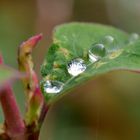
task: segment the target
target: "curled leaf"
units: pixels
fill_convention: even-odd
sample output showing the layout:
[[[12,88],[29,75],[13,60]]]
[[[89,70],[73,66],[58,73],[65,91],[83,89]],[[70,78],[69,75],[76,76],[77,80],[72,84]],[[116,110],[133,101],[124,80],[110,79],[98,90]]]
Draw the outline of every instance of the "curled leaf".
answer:
[[[37,77],[33,69],[33,65],[32,58],[31,54],[34,47],[35,47],[42,37],[42,34],[38,35],[37,35],[22,43],[20,47],[19,46],[18,54],[18,58],[19,70],[26,73],[28,77],[23,80],[25,85],[27,98],[29,98],[29,101],[32,96],[34,89],[35,91],[36,84],[38,84],[38,82]]]
[[[18,53],[18,58],[19,70],[26,73],[27,75],[27,77],[23,79],[24,84],[25,86],[25,90],[27,98],[27,107],[26,118],[26,122],[29,126],[30,125],[33,123],[37,123],[37,121],[39,117],[43,101],[42,95],[39,87],[38,80],[37,76],[33,68],[32,54],[31,56],[31,54],[33,49],[41,39],[42,38],[42,34],[40,34],[35,36],[34,36],[27,40],[28,41],[23,42],[19,48]]]

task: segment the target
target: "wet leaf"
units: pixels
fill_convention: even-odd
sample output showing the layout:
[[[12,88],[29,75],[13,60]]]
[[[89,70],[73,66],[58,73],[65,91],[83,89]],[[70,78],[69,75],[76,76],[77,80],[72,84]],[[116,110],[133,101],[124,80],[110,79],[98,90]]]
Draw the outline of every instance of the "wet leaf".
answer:
[[[107,73],[111,71],[120,70],[126,70],[138,72],[140,71],[140,41],[139,39],[129,42],[130,35],[122,31],[112,27],[98,24],[75,23],[69,23],[71,24],[66,24],[56,27],[54,34],[53,43],[49,49],[44,62],[42,66],[41,72],[43,77],[43,81],[50,80],[56,80],[65,83],[62,91],[58,94],[53,94],[49,95],[44,92],[44,95],[48,104],[53,102],[69,92],[69,91],[73,89],[79,85],[83,84],[87,81],[103,74]],[[68,73],[67,66],[69,62],[76,58],[80,58],[84,60],[87,66],[86,70],[81,74],[77,76],[73,77]],[[90,62],[88,53],[90,48],[92,44],[96,44],[96,43],[105,45],[106,55],[96,62],[94,63]],[[114,42],[110,45],[102,43],[106,36],[111,36],[114,38]]]

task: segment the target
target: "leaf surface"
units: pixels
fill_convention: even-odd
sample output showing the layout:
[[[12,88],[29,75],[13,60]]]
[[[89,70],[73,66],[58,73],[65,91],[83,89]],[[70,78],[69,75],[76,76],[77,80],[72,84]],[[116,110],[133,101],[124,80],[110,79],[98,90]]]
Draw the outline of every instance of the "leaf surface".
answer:
[[[52,103],[57,99],[65,94],[69,93],[69,91],[73,89],[77,86],[83,84],[87,81],[106,73],[117,70],[127,70],[131,71],[140,72],[140,40],[138,39],[130,42],[130,35],[122,31],[112,27],[98,24],[75,23],[69,23],[71,24],[66,24],[56,27],[54,34],[53,43],[49,49],[44,62],[42,66],[41,71],[43,77],[43,81],[48,80],[55,80],[60,81],[64,83],[64,87],[62,91],[58,94],[47,94],[43,91],[45,97],[48,104]],[[92,44],[98,43],[102,43],[106,36],[111,36],[114,38],[114,42],[110,45],[105,45],[106,50],[108,53],[97,62],[92,64],[89,60],[88,51]],[[73,77],[68,73],[67,68],[67,64],[72,60],[76,58],[81,58],[86,62],[87,68],[85,72],[75,77]]]

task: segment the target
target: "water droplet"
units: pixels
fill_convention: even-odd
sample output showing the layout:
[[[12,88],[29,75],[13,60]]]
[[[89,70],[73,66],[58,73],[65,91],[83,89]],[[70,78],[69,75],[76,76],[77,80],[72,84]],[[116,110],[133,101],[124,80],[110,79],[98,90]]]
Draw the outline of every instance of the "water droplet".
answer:
[[[82,73],[86,70],[86,65],[83,59],[79,58],[77,58],[72,60],[68,63],[67,67],[68,71],[68,72],[70,75],[75,76],[76,76]]]
[[[104,44],[104,45],[106,49],[106,53],[111,53],[114,52],[117,48],[118,50],[118,44],[116,43],[116,39],[112,36],[111,35],[107,35],[102,39],[101,43]]]
[[[63,83],[59,81],[55,81],[54,79],[54,81],[48,80],[46,81],[44,81],[43,84],[43,91],[46,93],[60,93],[58,92],[62,91],[64,84]]]
[[[129,38],[129,42],[132,43],[140,38],[139,34],[135,33],[132,33]]]
[[[106,44],[110,44],[114,42],[114,37],[110,35],[106,35],[103,40],[103,43]]]
[[[89,60],[93,63],[101,59],[101,58],[105,56],[106,52],[105,46],[102,44],[93,44],[89,50]]]

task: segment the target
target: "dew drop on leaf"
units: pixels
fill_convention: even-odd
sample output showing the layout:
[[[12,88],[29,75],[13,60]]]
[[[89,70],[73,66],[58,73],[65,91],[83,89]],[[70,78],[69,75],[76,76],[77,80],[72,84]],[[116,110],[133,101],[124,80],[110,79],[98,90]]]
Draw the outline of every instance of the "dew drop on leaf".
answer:
[[[110,35],[106,35],[103,40],[103,43],[106,44],[110,44],[114,42],[114,37]]]
[[[139,39],[140,35],[139,37],[139,34],[135,33],[132,33],[129,38],[129,42],[132,43]]]
[[[106,49],[107,54],[108,53],[111,53],[117,50],[118,48],[118,44],[117,46],[116,40],[113,36],[109,35],[107,35],[102,39],[101,43],[104,44],[104,45]]]
[[[68,73],[73,76],[76,76],[82,73],[86,70],[87,67],[83,59],[79,58],[77,58],[72,60],[68,63],[67,67]]]
[[[64,85],[65,84],[59,81],[53,80],[55,81],[48,80],[46,82],[45,80],[42,84],[42,88],[44,93],[58,93],[62,91]]]
[[[102,44],[93,44],[89,50],[89,52],[88,50],[89,60],[93,63],[99,60],[106,55],[106,50],[104,45]]]

